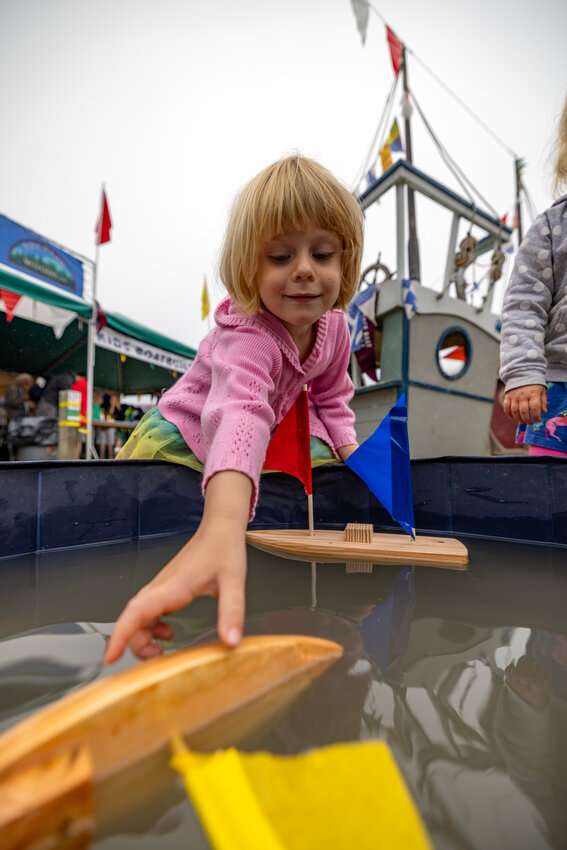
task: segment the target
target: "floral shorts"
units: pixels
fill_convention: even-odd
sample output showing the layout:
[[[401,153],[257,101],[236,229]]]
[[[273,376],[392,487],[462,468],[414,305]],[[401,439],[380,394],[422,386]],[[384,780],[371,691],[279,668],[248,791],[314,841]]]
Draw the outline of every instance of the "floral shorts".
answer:
[[[117,455],[117,459],[130,459],[163,460],[188,466],[200,472],[203,472],[203,465],[186,443],[176,426],[165,419],[161,414],[157,406],[144,414],[127,441]],[[313,466],[331,462],[335,460],[332,450],[325,442],[318,438],[311,436],[311,461]]]
[[[516,434],[516,442],[539,448],[536,454],[545,453],[545,449],[555,453],[563,453],[567,456],[567,382],[550,382],[547,386],[547,403],[548,409],[547,413],[543,414],[541,422],[531,425],[519,424]]]

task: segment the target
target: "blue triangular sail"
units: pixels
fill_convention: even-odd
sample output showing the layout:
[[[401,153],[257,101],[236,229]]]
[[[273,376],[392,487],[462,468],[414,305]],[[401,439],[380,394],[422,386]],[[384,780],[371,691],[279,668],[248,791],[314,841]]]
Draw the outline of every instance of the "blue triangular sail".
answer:
[[[403,394],[372,435],[346,460],[346,464],[362,479],[391,515],[413,539],[415,528],[408,433],[407,428],[407,408]]]

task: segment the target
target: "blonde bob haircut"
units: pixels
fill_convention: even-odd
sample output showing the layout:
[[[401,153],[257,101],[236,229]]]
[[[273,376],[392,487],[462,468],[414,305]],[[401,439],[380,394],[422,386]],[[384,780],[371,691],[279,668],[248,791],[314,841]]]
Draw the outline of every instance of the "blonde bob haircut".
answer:
[[[345,310],[358,289],[363,241],[363,217],[360,205],[347,188],[343,185],[321,164],[300,155],[293,155],[272,164],[250,181],[236,198],[231,213],[220,259],[220,276],[236,307],[245,314],[255,314],[263,310],[256,283],[256,276],[262,249],[266,242],[282,233],[298,233],[310,227],[330,231],[336,234],[342,242],[342,276],[340,292],[334,307]]]

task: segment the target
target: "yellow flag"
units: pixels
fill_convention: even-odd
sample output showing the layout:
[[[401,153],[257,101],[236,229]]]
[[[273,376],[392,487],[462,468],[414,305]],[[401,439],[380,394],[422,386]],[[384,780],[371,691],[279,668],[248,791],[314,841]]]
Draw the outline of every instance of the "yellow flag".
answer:
[[[178,736],[172,743],[175,753],[169,764],[181,775],[213,848],[220,850],[324,850],[332,846],[333,850],[373,850],[377,847],[411,850],[432,850],[432,845],[414,802],[388,745],[383,740],[337,744],[295,756],[278,756],[263,752],[245,753],[232,748],[207,754],[188,751]]]
[[[380,151],[380,155],[382,164],[382,168],[383,172],[387,171],[391,167],[393,163],[392,159],[390,146],[386,143]]]
[[[205,275],[204,280],[202,294],[202,320],[204,320],[208,315],[210,311],[210,307],[208,293],[206,276]]]

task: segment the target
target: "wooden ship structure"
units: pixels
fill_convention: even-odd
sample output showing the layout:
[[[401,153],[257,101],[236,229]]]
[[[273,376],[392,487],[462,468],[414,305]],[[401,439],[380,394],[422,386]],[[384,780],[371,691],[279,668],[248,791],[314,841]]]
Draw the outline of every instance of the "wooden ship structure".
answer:
[[[514,453],[514,426],[507,423],[497,396],[500,332],[500,316],[490,309],[514,230],[506,222],[477,204],[464,181],[457,177],[468,198],[427,175],[413,164],[410,115],[404,119],[405,155],[376,179],[370,171],[369,185],[357,194],[365,214],[375,205],[392,205],[391,195],[395,195],[395,270],[391,270],[379,260],[363,271],[359,294],[369,287],[376,291],[364,313],[372,324],[375,374],[370,382],[361,369],[354,354],[350,365],[356,393],[352,403],[359,442],[367,438],[401,395],[406,397],[409,415],[408,427],[412,457],[453,456],[480,456],[505,452]],[[449,222],[443,280],[429,287],[421,272],[415,197],[425,198],[445,211],[437,213]],[[488,269],[482,291],[464,275],[481,257],[483,269]],[[516,168],[516,222],[521,242],[520,197],[523,187],[520,168]],[[409,98],[406,58],[403,47],[400,72],[406,104]],[[494,425],[495,418],[500,420],[500,435]]]

